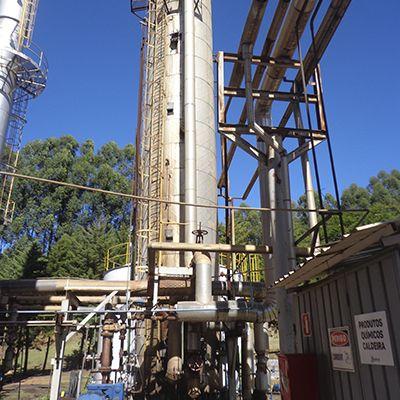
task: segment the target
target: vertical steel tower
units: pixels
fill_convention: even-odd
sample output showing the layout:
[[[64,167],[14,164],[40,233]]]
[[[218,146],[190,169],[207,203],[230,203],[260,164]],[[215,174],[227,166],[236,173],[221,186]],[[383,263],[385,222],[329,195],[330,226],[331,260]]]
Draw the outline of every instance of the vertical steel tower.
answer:
[[[142,108],[143,112],[141,126],[137,139],[138,150],[136,193],[145,196],[173,202],[213,205],[217,205],[216,163],[216,144],[214,120],[214,100],[212,38],[211,0],[197,2],[172,0],[153,0],[148,2],[146,21],[147,25],[143,77]],[[154,266],[149,262],[148,247],[154,242],[177,243],[194,243],[196,239],[195,232],[201,224],[201,230],[206,231],[205,242],[216,243],[217,210],[174,204],[161,205],[155,202],[139,201],[136,207],[136,249],[134,266],[136,279],[148,279],[154,290],[152,302],[154,306],[158,303],[157,288],[164,275],[179,274],[189,270],[193,256],[189,252],[164,250],[158,254]],[[168,379],[174,383],[182,375],[182,323],[169,322],[169,350],[167,372]],[[146,346],[152,345],[148,336],[165,334],[162,328],[148,325],[140,328],[142,333],[146,332]],[[145,9],[142,2],[133,2],[133,11]],[[188,333],[195,342],[201,340]],[[193,343],[194,347],[198,348],[200,343]],[[157,280],[152,279],[156,272]],[[212,271],[208,268],[210,279]]]
[[[326,224],[330,217],[342,217],[324,107],[319,62],[349,4],[349,0],[331,0],[328,7],[321,7],[323,0],[283,0],[276,3],[260,56],[253,55],[255,45],[268,4],[266,0],[252,0],[237,54],[219,52],[213,60],[211,0],[132,0],[132,11],[141,17],[145,33],[143,42],[139,121],[136,142],[137,152],[135,190],[133,279],[141,298],[127,293],[129,343],[132,351],[120,365],[130,380],[129,390],[140,398],[156,398],[163,393],[166,398],[236,398],[239,391],[245,399],[264,399],[269,385],[267,370],[269,344],[266,328],[278,322],[281,352],[295,352],[295,341],[291,296],[282,289],[274,288],[275,281],[324,249],[320,246],[321,236],[327,239]],[[255,171],[241,198],[245,200],[259,180],[263,245],[235,244],[234,210],[229,178],[231,164],[238,149],[250,155]],[[290,165],[299,159],[306,197],[309,230],[298,238],[294,237],[292,204],[290,190]],[[316,148],[324,141],[328,146],[338,210],[324,210]],[[223,197],[225,210],[226,244],[217,243],[217,189]],[[214,61],[217,72],[218,129],[214,128]],[[238,121],[230,122],[232,104],[239,97],[243,110]],[[216,130],[221,136],[221,176],[217,179]],[[105,357],[102,367],[103,383],[110,381],[110,357]],[[309,21],[310,29],[307,54],[303,56],[301,42]],[[226,63],[233,63],[229,85],[225,83]],[[288,104],[276,113],[277,102]],[[218,262],[221,252],[225,257],[226,263]],[[314,184],[319,204],[314,199]]]
[[[22,132],[24,125],[28,100],[38,96],[45,88],[47,77],[47,62],[43,53],[32,42],[33,31],[38,4],[38,0],[0,0],[0,162],[2,169],[14,172],[17,164]],[[0,223],[9,223],[12,218],[14,207],[11,197],[13,178],[2,177],[0,192]]]

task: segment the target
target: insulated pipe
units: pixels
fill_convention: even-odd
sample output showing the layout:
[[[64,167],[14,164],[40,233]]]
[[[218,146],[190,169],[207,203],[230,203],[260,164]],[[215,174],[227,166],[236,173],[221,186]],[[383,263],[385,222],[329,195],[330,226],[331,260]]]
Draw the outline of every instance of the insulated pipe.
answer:
[[[225,322],[235,321],[254,322],[268,322],[276,320],[277,316],[277,311],[276,304],[272,301],[264,304],[258,303],[253,303],[251,304],[242,299],[237,300],[221,301],[205,305],[197,302],[187,302],[185,301],[177,303],[175,308],[175,312],[179,321],[188,322],[216,322],[220,321]]]
[[[195,270],[195,301],[201,304],[208,304],[212,303],[213,299],[212,290],[212,274],[213,276],[212,264],[210,256],[205,253],[195,252],[193,261]]]
[[[196,114],[195,91],[195,25],[194,0],[184,0],[184,108],[185,168],[184,174],[185,176],[185,203],[195,204],[197,200],[197,195],[196,188],[197,184],[196,173]],[[185,232],[185,242],[192,243],[196,240],[192,232],[197,229],[197,212],[196,207],[186,206],[185,213],[185,219],[186,223]]]
[[[181,377],[182,373],[182,366],[181,337],[181,323],[177,321],[168,321],[168,339],[167,358],[168,356],[166,376],[170,381],[174,382],[178,381]]]
[[[315,41],[314,45],[312,44],[303,60],[304,69],[306,81],[310,78],[331,40],[347,10],[352,0],[332,0],[327,11],[326,12],[324,17],[320,24],[317,32],[315,35]],[[280,126],[284,126],[289,119],[292,112],[292,106],[290,103],[282,118]],[[301,71],[299,71],[295,79],[295,84],[301,84],[302,80]]]
[[[230,400],[236,400],[237,398],[236,388],[237,384],[236,377],[236,369],[238,358],[238,338],[233,335],[227,335],[225,340],[227,349],[228,365],[228,391]]]
[[[182,19],[180,12],[180,0],[170,0],[168,3],[169,13],[166,17],[167,27],[165,49],[165,97],[168,108],[165,123],[163,142],[164,175],[162,192],[166,199],[172,202],[180,202],[184,197],[184,184],[183,180],[184,160],[183,155],[184,140],[181,131],[183,113],[182,109],[183,103],[182,79],[183,75],[183,41],[180,35]],[[184,241],[185,227],[180,223],[184,221],[182,216],[184,209],[178,204],[166,204],[163,213],[163,240],[177,242]],[[184,261],[181,252],[162,252],[161,257],[161,266],[184,266]]]
[[[246,323],[242,336],[242,392],[243,400],[252,400],[252,393],[254,385],[253,372],[255,370],[254,357],[254,331],[249,323]]]
[[[270,225],[263,225],[264,237],[271,235],[271,243],[274,249],[272,260],[272,270],[267,279],[275,279],[293,268],[295,261],[295,253],[293,245],[293,232],[291,216],[287,213],[272,211],[270,215],[271,220]],[[301,37],[314,6],[314,0],[294,0],[290,5],[279,36],[272,55],[275,58],[292,58],[297,46],[297,36]],[[260,186],[262,190],[268,187],[268,196],[269,206],[274,209],[290,205],[289,174],[287,160],[278,156],[275,150],[270,147],[267,152],[268,156],[267,174],[260,175]],[[281,352],[292,352],[294,343],[293,336],[291,301],[290,297],[280,290],[276,290],[275,294],[279,311],[279,321]],[[273,66],[268,68],[260,89],[275,91],[279,89],[287,68],[280,66]],[[261,125],[271,125],[270,113],[271,113],[272,100],[260,100],[256,102],[255,113],[256,122]],[[258,341],[263,341],[264,337],[255,335],[256,347]],[[266,150],[266,145],[262,144]]]
[[[315,195],[312,178],[312,172],[310,163],[308,153],[304,153],[301,157],[302,170],[305,189],[306,198],[307,204],[307,208],[312,209],[316,209]],[[294,104],[294,116],[295,120],[296,128],[303,129],[304,127],[303,122],[300,111],[300,108],[298,104]],[[318,217],[316,212],[309,212],[308,215],[309,228],[311,229],[318,224]],[[299,139],[299,146],[305,143],[305,139]],[[318,247],[320,243],[318,234],[316,243],[316,247]]]
[[[223,253],[234,253],[273,254],[273,247],[266,245],[240,245],[218,244],[177,243],[170,242],[154,242],[148,244],[149,253],[149,257],[154,258],[154,251],[175,251],[198,252]],[[308,248],[295,247],[296,255],[303,257],[310,256]]]
[[[21,303],[51,304],[60,303],[66,296],[55,296],[51,294],[66,291],[76,292],[79,302],[86,304],[94,304],[102,302],[105,297],[97,295],[97,293],[109,293],[110,291],[117,290],[121,293],[126,292],[126,282],[114,282],[116,286],[110,285],[104,285],[105,281],[75,280],[58,279],[60,280],[30,280],[0,281],[0,288],[1,294],[11,296]],[[218,296],[225,295],[230,291],[234,291],[238,296],[247,297],[253,297],[258,300],[267,298],[267,290],[264,283],[236,282],[212,281],[212,294]],[[191,283],[176,279],[174,280],[162,280],[160,283],[160,295],[190,295],[192,291],[190,284]],[[147,282],[138,281],[130,281],[129,287],[132,294],[137,295],[146,295],[147,291]],[[124,303],[126,298],[122,296],[116,296],[117,303]],[[27,295],[27,293],[44,293],[41,295]],[[82,293],[95,293],[81,296]],[[49,281],[53,282],[49,286]]]
[[[16,88],[15,57],[15,50],[19,50],[18,47],[19,29],[22,10],[22,0],[1,0],[0,3],[0,161],[1,161],[5,150],[6,138],[9,122],[9,118],[12,110],[13,98],[14,92]]]
[[[278,59],[283,58],[292,58],[297,46],[297,35],[296,28],[298,28],[298,34],[300,38],[303,33],[314,6],[316,0],[295,0],[290,5],[274,50],[272,56],[273,57]],[[277,91],[285,74],[287,68],[282,66],[273,66],[268,68],[265,76],[261,85],[261,90]],[[259,100],[256,105],[256,119],[262,118],[266,111],[272,104],[272,100]]]
[[[264,329],[264,323],[254,323],[255,351],[257,359],[257,368],[255,382],[255,399],[265,399],[266,394],[268,386],[267,363],[267,359],[266,352],[269,346],[268,341],[268,336]]]

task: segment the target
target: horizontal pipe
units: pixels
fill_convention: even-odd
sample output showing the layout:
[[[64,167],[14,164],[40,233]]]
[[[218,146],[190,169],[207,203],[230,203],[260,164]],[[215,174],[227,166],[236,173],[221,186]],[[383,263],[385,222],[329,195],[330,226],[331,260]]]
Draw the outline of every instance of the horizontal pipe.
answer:
[[[216,322],[220,321],[225,322],[241,321],[246,322],[269,322],[277,319],[277,309],[276,304],[272,303],[270,304],[250,303],[240,299],[239,300],[219,301],[205,305],[197,302],[180,302],[176,305],[175,312],[179,321],[188,322]]]
[[[314,6],[315,2],[314,0],[295,0],[290,5],[272,55],[275,58],[292,58],[297,46],[297,34],[301,37],[303,33]],[[263,81],[261,84],[261,89],[266,90],[277,90],[281,84],[287,68],[280,66],[275,66],[268,69]],[[258,100],[256,107],[256,115],[263,116],[272,104],[272,100]]]
[[[248,253],[267,254],[272,252],[272,248],[269,246],[241,245],[217,244],[188,243],[166,242],[152,242],[154,243],[149,243],[148,248],[150,250],[182,251],[203,252],[203,251],[215,253],[215,252],[222,253]]]
[[[68,291],[76,293],[109,293],[113,291],[117,291],[124,294],[128,290],[134,295],[146,295],[147,291],[147,281],[110,281],[83,279],[62,279],[38,279],[6,280],[0,281],[0,290],[2,295],[22,294],[33,293],[54,293]],[[160,294],[165,295],[187,292],[190,287],[190,281],[175,279],[171,281],[163,280],[160,284]]]
[[[178,251],[204,252],[203,251],[214,253],[235,253],[258,254],[270,254],[274,251],[271,246],[241,245],[217,244],[177,243],[178,242],[153,242],[148,245],[148,250]],[[308,248],[301,248],[299,247],[295,249],[297,255],[302,257],[310,255]]]
[[[61,295],[27,295],[11,294],[12,301],[15,300],[19,304],[59,304],[68,297]],[[106,295],[102,295],[98,296],[94,295],[87,295],[83,296],[77,296],[78,304],[98,304],[102,302],[106,297]],[[126,296],[115,296],[114,299],[117,304],[126,303]]]
[[[46,279],[39,279],[37,280],[10,280],[0,281],[0,289],[3,295],[7,295],[20,304],[26,303],[35,304],[53,304],[60,303],[66,296],[56,296],[50,294],[69,290],[80,293],[94,293],[109,292],[114,290],[118,290],[122,292],[126,291],[126,282],[108,282],[92,280],[85,280],[57,279],[48,280]],[[267,291],[263,282],[236,282],[212,281],[212,294],[218,296],[225,295],[230,292],[239,297],[252,297],[256,299],[265,299],[267,295]],[[160,296],[175,295],[191,295],[192,293],[190,278],[186,280],[179,280],[175,279],[161,280],[160,285]],[[129,285],[132,295],[141,295],[146,296],[147,292],[147,281],[131,281]],[[105,296],[99,296],[95,294],[82,296],[78,294],[77,297],[82,304],[97,304],[104,300]],[[124,296],[115,296],[116,303],[124,303],[126,299]],[[32,295],[30,296],[26,293],[43,293],[43,295]],[[52,281],[49,286],[49,281]]]

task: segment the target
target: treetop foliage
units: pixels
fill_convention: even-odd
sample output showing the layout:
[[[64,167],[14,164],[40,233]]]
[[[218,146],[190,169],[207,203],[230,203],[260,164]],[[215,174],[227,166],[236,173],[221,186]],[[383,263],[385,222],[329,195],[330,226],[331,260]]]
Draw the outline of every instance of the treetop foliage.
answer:
[[[0,259],[0,277],[5,278],[30,277],[54,275],[60,276],[99,277],[106,249],[112,245],[127,240],[131,202],[123,198],[85,191],[79,191],[71,188],[44,184],[27,180],[16,179],[13,195],[16,205],[13,224],[2,228],[1,237],[2,255]],[[71,135],[30,142],[20,151],[19,172],[23,174],[127,193],[131,192],[133,173],[134,146],[128,145],[122,149],[114,142],[107,143],[96,151],[94,143],[89,140],[80,144]]]

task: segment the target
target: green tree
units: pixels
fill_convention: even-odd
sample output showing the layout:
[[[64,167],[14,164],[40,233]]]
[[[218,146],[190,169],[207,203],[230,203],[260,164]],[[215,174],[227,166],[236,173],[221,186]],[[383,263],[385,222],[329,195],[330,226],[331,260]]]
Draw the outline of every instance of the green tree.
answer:
[[[128,231],[124,229],[118,232],[116,230],[109,227],[104,223],[100,223],[87,228],[80,227],[71,234],[64,234],[60,239],[52,248],[48,257],[48,269],[47,271],[50,276],[73,277],[94,278],[100,278],[104,271],[104,261],[107,249],[116,244],[125,241],[127,236]]]
[[[252,244],[257,245],[262,244],[262,226],[259,212],[252,210],[244,210],[235,210],[234,215],[235,237],[235,244]],[[221,223],[218,227],[218,236],[220,243],[224,243],[226,240],[226,233],[225,224]],[[248,207],[247,203],[241,203],[239,207]]]
[[[1,228],[2,269],[0,277],[40,276],[44,273],[58,275],[57,268],[47,262],[51,255],[54,263],[54,254],[53,247],[63,251],[74,262],[70,265],[76,265],[76,259],[89,260],[93,263],[94,258],[89,257],[81,239],[88,240],[87,235],[81,232],[91,232],[101,225],[108,236],[113,235],[117,241],[119,232],[123,232],[126,240],[130,214],[131,202],[118,196],[109,196],[86,191],[81,191],[62,186],[48,185],[28,180],[16,179],[13,196],[16,204],[13,224]],[[134,150],[132,144],[120,149],[114,142],[107,143],[96,151],[92,140],[80,144],[70,135],[29,142],[22,150],[20,155],[19,172],[23,174],[122,192],[129,193],[132,187]],[[96,269],[91,263],[87,268],[87,276],[97,276],[102,264],[99,254]],[[82,273],[83,268],[80,263],[78,267],[61,270],[63,277],[69,271],[73,274]],[[94,242],[88,241],[87,245],[94,246]],[[71,247],[67,248],[68,239]],[[29,265],[25,264],[28,256]],[[68,258],[63,262],[68,263]]]

